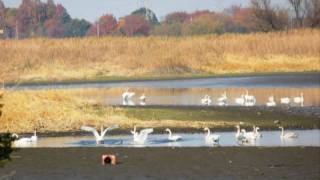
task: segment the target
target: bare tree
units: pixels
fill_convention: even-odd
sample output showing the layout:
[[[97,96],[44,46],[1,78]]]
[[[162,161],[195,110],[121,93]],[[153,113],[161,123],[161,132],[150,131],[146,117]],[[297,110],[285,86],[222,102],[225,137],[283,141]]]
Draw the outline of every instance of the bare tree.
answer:
[[[303,25],[303,21],[305,14],[304,4],[303,1],[305,0],[288,0],[293,9],[295,16],[295,26],[298,27],[302,27]]]
[[[305,24],[310,27],[314,28],[316,27],[320,27],[320,1],[318,0],[311,0],[307,1],[307,0],[305,2],[305,10],[306,14],[305,19]]]
[[[282,30],[286,28],[288,21],[288,12],[279,8],[272,7],[271,2],[271,0],[251,0],[251,6],[253,9],[253,15],[256,22],[255,23],[257,27],[257,30],[266,31]]]

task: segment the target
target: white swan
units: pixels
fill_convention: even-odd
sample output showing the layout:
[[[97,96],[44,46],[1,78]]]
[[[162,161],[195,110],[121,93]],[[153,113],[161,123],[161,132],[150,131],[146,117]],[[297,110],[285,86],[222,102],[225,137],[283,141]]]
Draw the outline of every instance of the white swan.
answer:
[[[243,131],[243,133],[246,138],[246,139],[251,140],[256,140],[257,136],[256,132],[256,128],[257,127],[253,126],[253,131],[249,132],[247,132],[243,129],[242,133]]]
[[[235,100],[236,104],[238,104],[242,106],[245,105],[245,100],[244,95],[240,95],[242,96],[240,98],[236,98]]]
[[[139,97],[140,103],[140,105],[145,106],[146,104],[146,98],[145,94],[141,94],[143,95]]]
[[[257,138],[263,137],[261,136],[263,135],[259,132],[260,128],[258,127],[257,127],[255,129],[255,134]]]
[[[283,138],[298,138],[298,134],[293,132],[288,132],[284,133],[284,128],[280,126],[279,128],[281,129],[281,133],[280,137]]]
[[[14,142],[19,144],[20,143],[28,143],[37,142],[38,140],[37,131],[34,131],[32,136],[29,138],[24,137],[26,138],[20,138],[20,140],[18,134],[12,134],[12,138],[13,137],[18,140],[15,140]]]
[[[99,144],[103,143],[105,134],[109,131],[120,127],[118,125],[114,125],[112,126],[105,129],[104,130],[102,125],[101,128],[100,135],[98,132],[95,128],[87,126],[82,126],[81,129],[82,130],[86,131],[91,132],[93,133],[96,139],[96,143]]]
[[[235,137],[237,141],[242,143],[247,142],[248,142],[248,140],[245,135],[245,132],[243,131],[240,132],[240,126],[238,125],[234,127],[238,128],[237,129],[237,133],[236,131]]]
[[[244,96],[244,105],[247,106],[254,106],[256,102],[256,100],[255,96],[251,95],[249,95],[248,90],[246,90],[246,94]]]
[[[274,98],[275,97],[271,96],[267,99],[270,100],[265,104],[269,107],[277,106],[276,105],[276,101],[275,103]]]
[[[280,99],[281,104],[284,104],[289,105],[290,103],[290,98],[288,97],[284,97]]]
[[[221,97],[217,99],[219,107],[220,106],[226,106],[227,104],[227,98],[228,100],[227,95],[227,94],[228,93],[224,92]]]
[[[205,95],[204,98],[201,99],[201,103],[202,105],[206,105],[209,106],[212,102],[211,97],[209,95]]]
[[[129,89],[127,89],[122,95],[123,100],[127,101],[131,99],[135,94],[134,92],[129,92]]]
[[[300,96],[296,97],[293,98],[293,102],[297,104],[300,104],[301,107],[305,106],[304,105],[304,98],[303,93],[300,93]]]
[[[170,129],[168,128],[166,128],[165,131],[167,131],[169,133],[168,140],[171,141],[178,141],[182,139],[182,137],[178,135],[172,135],[172,133]]]
[[[133,136],[134,143],[144,144],[144,143],[147,139],[148,135],[153,132],[153,129],[151,128],[141,130],[140,133],[136,132],[136,126],[134,126],[134,130],[130,132],[134,135]]]
[[[205,126],[204,131],[207,131],[207,135],[205,136],[205,140],[207,144],[219,143],[220,137],[220,135],[212,134],[211,133],[209,128],[207,126],[206,128]]]

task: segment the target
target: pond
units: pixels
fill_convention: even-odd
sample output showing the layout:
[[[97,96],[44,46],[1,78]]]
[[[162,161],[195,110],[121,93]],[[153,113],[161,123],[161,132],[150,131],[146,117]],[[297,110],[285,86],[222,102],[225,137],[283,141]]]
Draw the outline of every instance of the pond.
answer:
[[[24,143],[26,144],[15,146],[18,147],[34,147],[32,148],[49,147],[53,148],[56,147],[202,147],[219,146],[223,147],[242,146],[272,147],[304,146],[320,147],[320,130],[317,129],[313,130],[290,130],[290,132],[294,132],[298,134],[298,138],[286,139],[280,138],[281,131],[261,131],[262,136],[254,141],[250,141],[246,143],[240,143],[235,140],[235,132],[220,132],[214,133],[221,135],[219,144],[207,144],[204,138],[206,133],[193,133],[195,134],[187,133],[176,134],[182,136],[182,140],[175,142],[171,142],[167,140],[168,134],[149,134],[147,141],[143,144],[137,144],[133,143],[133,139],[132,135],[124,135],[106,136],[103,144],[97,145],[94,136],[78,136],[56,137],[45,137],[43,138],[39,137],[38,142],[34,143]]]

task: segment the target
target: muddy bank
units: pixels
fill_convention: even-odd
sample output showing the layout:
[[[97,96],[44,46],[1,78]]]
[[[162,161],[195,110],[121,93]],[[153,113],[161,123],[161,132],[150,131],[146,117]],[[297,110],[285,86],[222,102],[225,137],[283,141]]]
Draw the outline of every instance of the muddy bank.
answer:
[[[49,149],[21,149],[12,154],[12,161],[6,164],[4,168],[0,168],[0,179],[72,179],[258,179],[320,179],[320,148],[254,148],[234,147],[232,148],[137,148],[83,148]],[[107,166],[105,167],[101,165],[101,155],[107,153],[116,154],[118,158],[119,164],[115,166]]]

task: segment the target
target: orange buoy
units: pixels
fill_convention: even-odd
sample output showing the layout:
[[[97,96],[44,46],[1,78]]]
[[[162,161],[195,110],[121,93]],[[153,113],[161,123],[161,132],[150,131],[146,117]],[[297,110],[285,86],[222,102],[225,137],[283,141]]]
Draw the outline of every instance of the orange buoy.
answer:
[[[111,164],[112,165],[116,165],[117,161],[116,160],[116,156],[115,155],[105,154],[107,155],[102,155],[102,165],[106,165]]]

